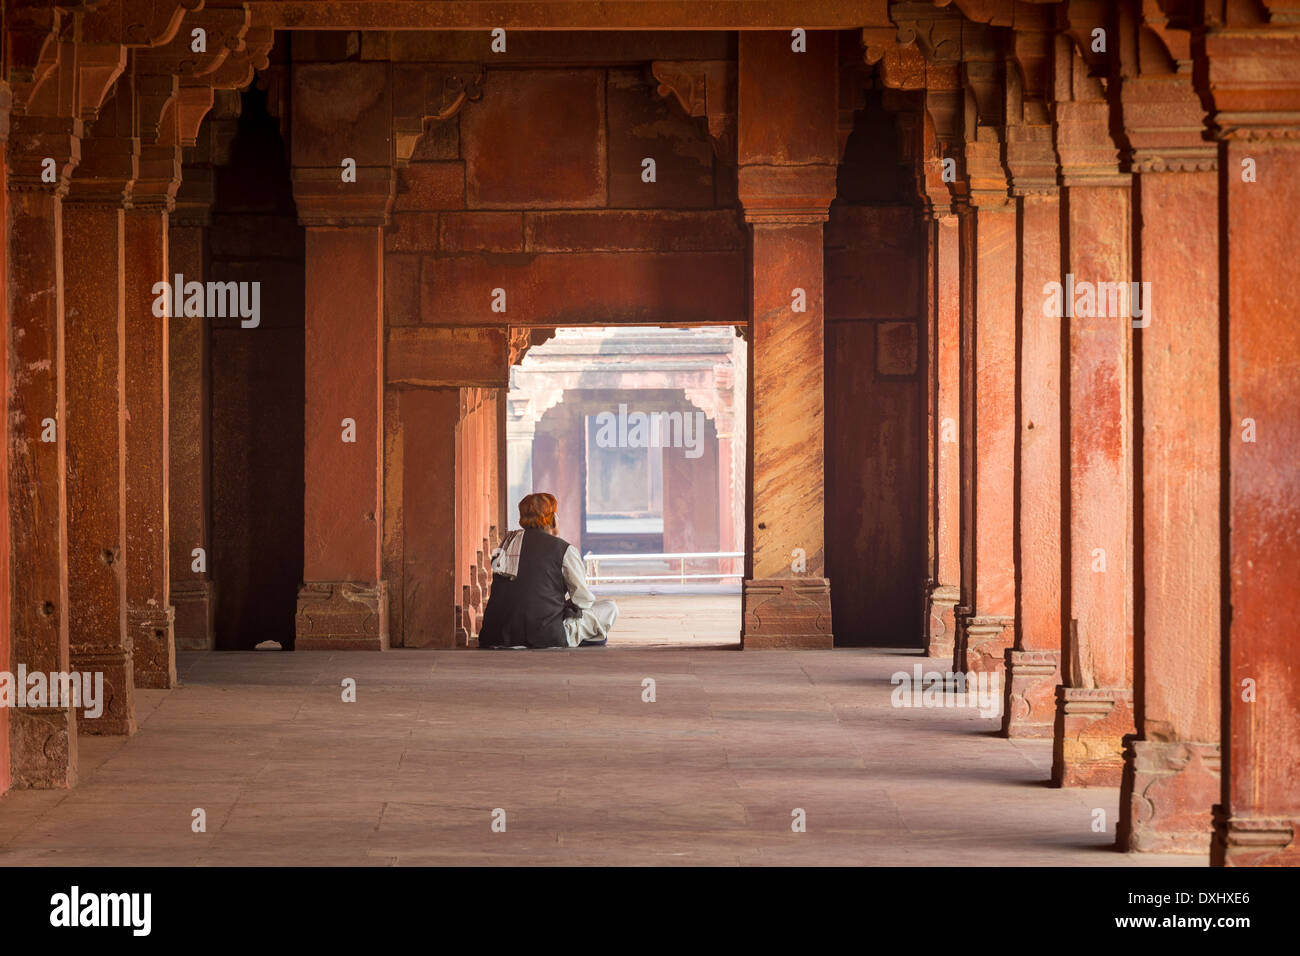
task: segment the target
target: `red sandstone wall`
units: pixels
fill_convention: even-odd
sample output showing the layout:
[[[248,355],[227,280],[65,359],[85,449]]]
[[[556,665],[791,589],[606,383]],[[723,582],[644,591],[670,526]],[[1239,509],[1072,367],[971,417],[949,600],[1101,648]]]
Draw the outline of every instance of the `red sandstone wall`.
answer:
[[[895,204],[910,191],[899,171],[892,118],[877,109],[860,113],[840,171],[837,197],[825,229],[826,309],[826,419],[827,559],[836,645],[918,646],[926,545],[923,500],[925,490],[923,280],[925,234],[913,208]]]

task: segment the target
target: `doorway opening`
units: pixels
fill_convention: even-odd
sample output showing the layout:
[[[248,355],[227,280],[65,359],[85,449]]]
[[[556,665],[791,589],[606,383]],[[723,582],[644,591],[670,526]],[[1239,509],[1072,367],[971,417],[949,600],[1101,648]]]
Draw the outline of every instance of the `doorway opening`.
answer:
[[[558,498],[557,533],[583,556],[589,583],[597,597],[617,600],[621,613],[609,646],[739,646],[740,637],[740,590],[744,573],[746,442],[746,344],[732,326],[694,328],[628,327],[561,328],[511,368],[506,414],[508,528],[518,528],[518,501],[531,492],[548,491]]]

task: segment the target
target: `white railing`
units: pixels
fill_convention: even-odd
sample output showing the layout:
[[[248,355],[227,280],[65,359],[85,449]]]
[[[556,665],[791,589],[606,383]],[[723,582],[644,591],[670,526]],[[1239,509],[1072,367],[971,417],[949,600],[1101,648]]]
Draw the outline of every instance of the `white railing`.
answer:
[[[688,561],[743,559],[745,552],[713,552],[634,554],[597,554],[589,552],[584,556],[588,584],[619,582],[651,582],[676,581],[682,584],[694,580],[725,580],[730,578],[743,579],[743,570],[713,574],[687,573],[686,566]],[[614,565],[650,562],[669,564],[674,561],[678,562],[677,573],[659,574],[600,575],[600,563],[603,559]]]

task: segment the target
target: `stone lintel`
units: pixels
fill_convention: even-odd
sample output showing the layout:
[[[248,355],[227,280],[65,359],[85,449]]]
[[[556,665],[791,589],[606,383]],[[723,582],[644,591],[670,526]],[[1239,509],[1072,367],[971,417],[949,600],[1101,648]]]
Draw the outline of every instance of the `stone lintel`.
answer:
[[[829,649],[833,647],[831,623],[830,581],[826,578],[791,578],[745,579],[742,589],[742,645],[747,649]]]
[[[300,588],[295,619],[295,650],[386,650],[388,646],[388,595],[386,581],[375,584],[352,582],[306,582]]]
[[[387,335],[386,379],[388,383],[427,387],[464,387],[509,388],[509,365],[507,353],[507,331],[505,327],[479,328],[418,326],[389,328]]]

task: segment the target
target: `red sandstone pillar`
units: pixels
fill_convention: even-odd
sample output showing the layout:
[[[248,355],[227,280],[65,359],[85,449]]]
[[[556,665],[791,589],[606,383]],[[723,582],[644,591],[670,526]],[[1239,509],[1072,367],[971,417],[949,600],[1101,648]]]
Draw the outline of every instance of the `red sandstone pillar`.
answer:
[[[69,635],[72,667],[76,672],[104,674],[104,714],[93,721],[82,714],[77,724],[81,733],[128,734],[135,733],[132,637],[127,628],[125,439],[126,421],[125,389],[124,234],[122,202],[130,181],[83,180],[80,174],[95,169],[102,147],[122,141],[95,138],[85,142],[86,158],[64,205],[63,242],[67,325],[65,339],[68,527]]]
[[[1015,345],[1017,225],[1014,206],[1008,201],[1007,184],[999,162],[1000,143],[993,127],[980,127],[978,140],[966,143],[967,168],[972,180],[971,197],[972,256],[969,276],[973,290],[968,372],[972,405],[967,411],[970,463],[968,470],[969,566],[965,570],[967,606],[958,609],[959,628],[953,667],[962,672],[1002,672],[1014,632],[1015,580],[1014,573]]]
[[[742,644],[748,648],[781,647],[832,647],[830,587],[825,560],[823,223],[834,195],[838,148],[836,140],[836,59],[834,33],[809,33],[806,53],[792,52],[789,33],[741,32],[739,52],[738,126],[739,196],[751,233],[751,271],[750,449],[749,550],[742,596]]]
[[[1013,194],[1017,196],[1019,276],[1018,304],[1018,426],[1016,492],[1016,560],[1018,575],[1013,648],[1007,650],[1006,699],[1003,716],[1003,733],[1011,737],[1051,738],[1055,719],[1057,687],[1060,683],[1062,544],[1061,509],[1061,344],[1063,319],[1044,316],[1044,286],[1060,278],[1060,204],[1049,127],[1018,127],[1015,142],[1008,144]]]
[[[170,580],[168,485],[168,346],[169,318],[155,316],[153,285],[168,276],[168,214],[166,205],[145,204],[137,197],[137,206],[125,213],[127,366],[126,371],[127,426],[126,430],[127,496],[127,523],[126,527],[128,627],[133,637],[136,684],[143,687],[168,688],[176,683],[173,613],[169,600]]]
[[[8,192],[6,154],[11,96],[8,84],[0,77],[0,360],[0,395],[8,396],[9,382],[8,267]],[[4,439],[0,444],[0,567],[9,568],[10,544],[9,510],[10,506],[8,466],[9,458],[7,424]],[[10,576],[7,570],[0,578],[0,667],[10,668]],[[8,708],[0,708],[0,795],[9,789],[11,779]]]
[[[386,587],[380,569],[382,496],[383,320],[383,268],[382,223],[340,226],[314,226],[306,219],[306,424],[304,573],[296,620],[296,649],[386,649],[388,642]]]
[[[1300,260],[1300,233],[1295,226],[1300,190],[1294,171],[1300,158],[1300,39],[1287,23],[1236,30],[1233,22],[1205,38],[1219,147],[1220,277],[1227,326],[1219,381],[1226,381],[1226,417],[1221,426],[1228,475],[1222,497],[1226,520],[1226,653],[1222,686],[1225,726],[1222,804],[1216,807],[1214,861],[1228,865],[1300,865],[1300,706],[1300,667],[1297,663],[1296,622],[1300,617],[1300,470],[1295,467],[1300,440],[1300,328],[1291,315],[1295,290],[1294,263]]]
[[[66,479],[62,203],[72,166],[78,161],[81,120],[15,115],[8,144],[9,177],[8,282],[10,383],[7,428],[10,510],[10,672],[22,665],[30,671],[65,671],[69,669],[66,510]],[[66,788],[76,784],[76,714],[68,708],[13,708],[9,721],[12,786],[20,788]],[[43,160],[54,158],[58,176],[56,183],[42,182]]]
[[[1127,741],[1117,834],[1119,845],[1133,851],[1207,853],[1213,833],[1212,809],[1220,793],[1221,559],[1219,512],[1221,494],[1220,407],[1219,181],[1216,146],[1201,139],[1206,113],[1188,75],[1177,75],[1155,56],[1127,63],[1120,91],[1126,135],[1133,147],[1135,252],[1134,279],[1149,285],[1150,295],[1134,331],[1135,413],[1140,414],[1141,485],[1134,499],[1141,533],[1141,617],[1135,621],[1134,709],[1137,733]]]
[[[168,334],[169,486],[170,601],[174,609],[174,642],[177,650],[211,650],[215,647],[213,585],[210,568],[210,382],[208,366],[209,336],[208,319],[183,315],[170,317]],[[207,227],[210,220],[211,166],[187,167],[175,210],[169,220],[169,273],[203,283],[207,277]],[[195,549],[202,549],[201,562],[196,565]]]
[[[1121,777],[1123,736],[1132,731],[1132,583],[1130,507],[1132,489],[1131,400],[1129,387],[1131,316],[1114,314],[1110,300],[1093,306],[1106,315],[1081,315],[1086,302],[1082,286],[1074,286],[1073,316],[1068,317],[1068,365],[1063,399],[1068,406],[1068,477],[1066,485],[1069,553],[1064,555],[1066,623],[1062,651],[1062,676],[1054,737],[1053,782],[1065,786],[1118,786]],[[1069,299],[1070,283],[1130,282],[1130,177],[1117,171],[1115,151],[1109,139],[1107,103],[1098,100],[1060,103],[1056,106],[1063,189],[1062,299]]]
[[[930,355],[933,371],[932,400],[935,411],[933,423],[934,470],[933,485],[934,582],[927,596],[927,656],[952,659],[955,648],[956,624],[955,609],[961,598],[960,526],[961,478],[961,423],[960,336],[961,303],[960,284],[960,225],[958,217],[949,211],[941,211],[931,220],[933,265],[930,312],[932,326]]]
[[[302,64],[293,67],[293,185],[300,222],[306,227],[304,572],[295,617],[296,649],[386,649],[388,645],[388,592],[382,569],[383,490],[384,294],[383,230],[393,203],[391,80],[387,64]],[[343,181],[342,160],[353,160],[356,176]]]

